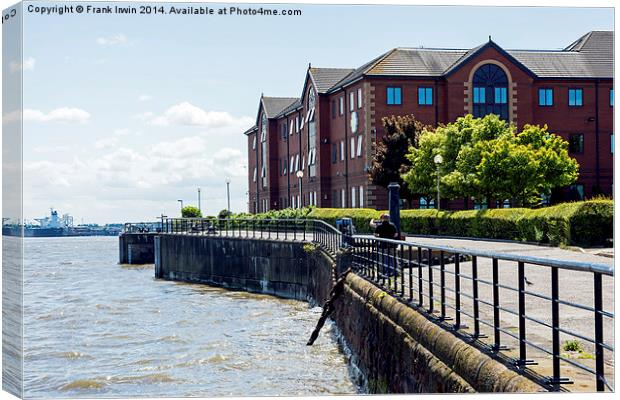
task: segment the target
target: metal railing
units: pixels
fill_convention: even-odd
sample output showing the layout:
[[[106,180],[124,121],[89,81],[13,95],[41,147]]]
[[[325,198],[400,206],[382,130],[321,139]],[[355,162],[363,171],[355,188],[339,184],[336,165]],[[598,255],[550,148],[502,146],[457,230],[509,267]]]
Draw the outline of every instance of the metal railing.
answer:
[[[314,242],[333,255],[342,250],[350,251],[353,271],[442,326],[478,346],[496,354],[524,373],[531,373],[550,390],[560,390],[562,385],[574,383],[567,377],[561,376],[567,365],[594,376],[597,391],[614,390],[606,378],[606,360],[613,361],[613,310],[604,310],[604,286],[613,291],[613,269],[610,265],[532,257],[509,253],[490,252],[368,237],[344,235],[331,225],[319,220],[289,219],[182,219],[162,219],[162,234],[217,235],[227,237]],[[573,357],[562,346],[574,338],[583,343],[584,357]],[[547,362],[550,358],[552,375],[547,377],[538,376],[530,366]],[[588,365],[588,359],[593,359],[593,365]],[[605,340],[604,332],[612,338]],[[514,352],[507,345],[513,345]]]
[[[157,233],[161,232],[161,222],[136,222],[134,223],[125,223],[123,229],[122,233]]]
[[[613,360],[613,340],[606,344],[603,331],[613,331],[614,313],[603,309],[603,279],[607,277],[613,291],[613,267],[604,264],[572,262],[502,253],[497,253],[375,238],[352,237],[352,263],[355,271],[403,302],[419,310],[445,327],[465,337],[473,339],[480,345],[494,352],[510,353],[504,342],[514,344],[519,355],[508,360],[516,367],[523,370],[538,363],[528,358],[528,351],[532,350],[543,356],[551,357],[552,376],[540,380],[551,390],[560,390],[560,385],[574,383],[562,374],[562,362],[595,376],[597,391],[614,390],[605,377],[605,351],[609,360]],[[570,350],[570,340],[580,340],[573,347],[585,346],[575,359],[566,348],[562,348],[561,338]],[[582,360],[594,357],[594,366],[590,366]],[[483,327],[487,328],[490,338],[483,333]],[[594,349],[593,355],[583,351]],[[564,289],[561,297],[560,286]]]
[[[229,237],[248,238],[269,240],[302,241],[314,242],[330,253],[335,255],[342,245],[342,234],[330,224],[320,220],[298,219],[217,219],[195,218],[164,218],[162,222],[162,234],[215,235]]]

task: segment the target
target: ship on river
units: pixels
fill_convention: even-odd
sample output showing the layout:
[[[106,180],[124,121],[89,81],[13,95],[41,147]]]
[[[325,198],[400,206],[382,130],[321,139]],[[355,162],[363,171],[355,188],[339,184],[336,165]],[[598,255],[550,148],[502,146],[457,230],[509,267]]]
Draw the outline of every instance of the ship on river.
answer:
[[[81,224],[74,227],[72,215],[67,214],[59,215],[58,211],[52,208],[48,217],[34,219],[38,224],[29,223],[23,224],[3,224],[2,231],[3,236],[45,237],[89,236],[118,236],[122,230],[122,224],[108,224],[104,225],[92,224]]]

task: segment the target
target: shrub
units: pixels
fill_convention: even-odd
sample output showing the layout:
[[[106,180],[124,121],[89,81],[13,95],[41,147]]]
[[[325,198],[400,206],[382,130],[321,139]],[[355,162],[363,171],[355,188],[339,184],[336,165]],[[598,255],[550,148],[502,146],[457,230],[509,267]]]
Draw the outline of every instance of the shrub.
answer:
[[[608,245],[613,236],[613,201],[604,199],[565,203],[549,207],[534,209],[519,208],[453,211],[421,210],[401,210],[401,230],[406,233],[420,235],[439,235],[513,240],[562,245],[596,246]],[[239,214],[234,217],[265,220],[281,218],[308,219],[318,219],[334,225],[337,219],[347,217],[352,219],[358,233],[372,233],[369,225],[370,219],[378,219],[383,212],[371,209],[308,208],[300,209],[287,209],[252,215]]]
[[[563,350],[566,351],[582,352],[583,348],[581,344],[578,340],[568,340],[564,342],[563,346]]]

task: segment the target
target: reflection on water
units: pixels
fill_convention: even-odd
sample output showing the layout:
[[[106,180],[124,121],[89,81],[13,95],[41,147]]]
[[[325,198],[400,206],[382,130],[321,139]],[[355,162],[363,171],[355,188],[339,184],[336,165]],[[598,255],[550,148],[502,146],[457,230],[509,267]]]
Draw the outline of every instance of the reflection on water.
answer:
[[[96,238],[53,238],[27,239],[25,246],[24,296],[25,318],[25,397],[198,396],[304,395],[355,393],[356,389],[350,378],[345,357],[337,347],[331,325],[326,325],[318,342],[309,348],[305,344],[320,315],[320,308],[309,309],[307,303],[239,292],[232,292],[213,287],[154,280],[152,267],[128,267],[117,265],[118,238],[100,237]]]

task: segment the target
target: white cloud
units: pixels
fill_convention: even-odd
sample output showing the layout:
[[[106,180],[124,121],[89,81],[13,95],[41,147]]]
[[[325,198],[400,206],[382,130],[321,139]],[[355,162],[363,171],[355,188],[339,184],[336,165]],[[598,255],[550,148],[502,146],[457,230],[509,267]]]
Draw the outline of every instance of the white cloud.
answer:
[[[25,71],[28,70],[33,70],[35,65],[36,60],[34,58],[30,57],[22,61],[21,63],[13,60],[9,65],[9,67],[12,74],[21,70]]]
[[[120,129],[115,129],[113,133],[117,136],[126,136],[131,134],[131,130],[127,128],[118,128]]]
[[[23,114],[23,120],[25,121],[42,122],[79,123],[84,123],[90,118],[91,114],[84,110],[77,108],[62,107],[53,110],[48,113],[45,113],[39,110],[28,109],[24,109]],[[19,110],[5,116],[5,119],[19,118]]]
[[[160,115],[156,115],[150,112],[142,114],[138,117],[146,121],[151,125],[164,127],[174,125],[189,126],[193,126],[211,129],[243,132],[254,122],[253,118],[247,117],[235,117],[227,112],[217,111],[207,111],[188,102],[183,102],[170,107]]]
[[[100,148],[101,153],[84,152],[58,161],[45,160],[26,162],[24,168],[24,185],[30,188],[27,214],[31,217],[40,216],[51,203],[65,212],[92,220],[94,214],[99,221],[134,219],[143,212],[150,218],[163,212],[174,216],[178,211],[177,198],[184,198],[187,202],[194,201],[196,188],[202,187],[203,208],[214,214],[226,206],[225,178],[231,178],[231,198],[234,210],[246,210],[247,170],[243,167],[246,161],[242,151],[234,147],[242,146],[243,140],[240,133],[238,138],[222,137],[209,138],[201,135],[189,136],[146,144],[137,149],[118,147],[117,137],[103,138],[94,144]]]
[[[138,97],[138,101],[144,102],[145,101],[151,100],[152,98],[151,96],[146,94],[143,94]]]
[[[98,149],[106,149],[114,147],[118,144],[118,138],[116,137],[109,137],[111,138],[106,138],[98,140],[94,143],[95,148]]]
[[[123,34],[117,34],[107,37],[101,37],[97,38],[97,43],[104,46],[117,45],[127,44],[127,37]]]

